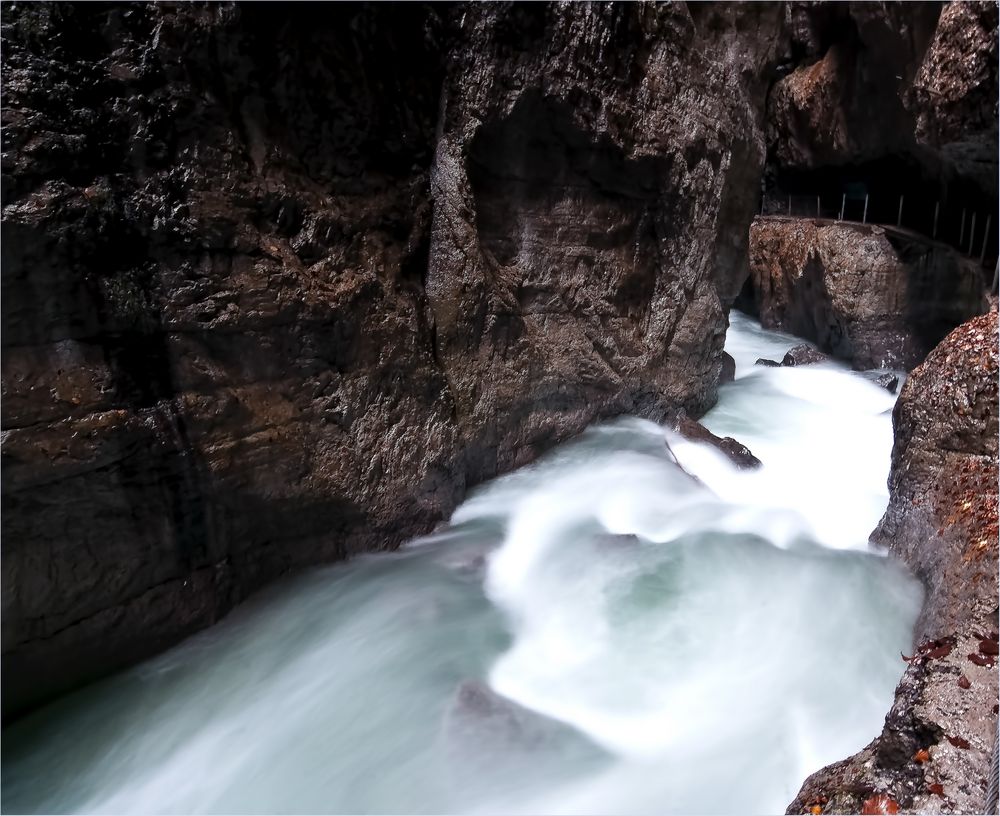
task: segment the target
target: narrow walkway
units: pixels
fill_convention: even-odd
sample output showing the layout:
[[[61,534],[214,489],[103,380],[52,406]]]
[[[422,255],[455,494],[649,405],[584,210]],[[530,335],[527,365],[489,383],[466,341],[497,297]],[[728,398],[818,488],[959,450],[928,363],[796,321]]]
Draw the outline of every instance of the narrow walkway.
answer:
[[[947,248],[971,260],[977,261],[976,257],[967,255],[948,243],[934,239],[922,233],[893,225],[868,222],[859,222],[846,219],[842,220],[812,216],[803,216],[779,214],[755,216],[755,220],[780,221],[811,221],[819,225],[832,225],[839,224],[862,228],[878,227],[891,237],[912,243],[918,243],[931,247]]]

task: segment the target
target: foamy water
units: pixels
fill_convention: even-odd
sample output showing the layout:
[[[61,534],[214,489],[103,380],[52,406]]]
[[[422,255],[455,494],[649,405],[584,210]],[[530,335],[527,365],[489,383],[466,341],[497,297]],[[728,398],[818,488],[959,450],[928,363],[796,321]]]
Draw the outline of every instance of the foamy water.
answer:
[[[457,509],[447,529],[402,551],[317,570],[268,591],[218,625],[156,659],[74,695],[4,731],[3,804],[5,812],[664,813],[782,812],[810,771],[860,749],[881,730],[921,599],[916,582],[865,543],[886,505],[893,396],[860,375],[834,364],[788,369],[754,367],[759,355],[778,359],[795,342],[734,313],[726,347],[737,360],[737,376],[703,424],[746,444],[765,464],[755,472],[738,471],[714,449],[684,441],[652,423],[628,418],[597,427],[533,465],[481,488]],[[673,465],[668,446],[696,481]]]

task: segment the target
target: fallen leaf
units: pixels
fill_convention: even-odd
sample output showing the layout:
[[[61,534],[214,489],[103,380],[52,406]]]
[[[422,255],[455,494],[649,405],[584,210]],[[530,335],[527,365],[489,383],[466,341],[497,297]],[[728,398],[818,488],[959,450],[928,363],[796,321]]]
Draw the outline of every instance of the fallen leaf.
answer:
[[[943,785],[939,783],[932,783],[927,785],[927,791],[932,794],[940,796],[944,795]]]
[[[968,678],[963,674],[958,681],[958,686],[963,689],[970,689],[971,684]]]
[[[810,811],[813,816],[819,816],[822,812],[821,806],[817,804],[811,807]]]
[[[861,813],[864,816],[877,816],[880,814],[896,814],[900,811],[898,803],[886,794],[876,794],[863,802]]]
[[[979,642],[979,652],[984,655],[997,656],[1000,652],[997,641],[984,639]]]
[[[924,763],[929,761],[930,757],[929,753],[927,749],[922,748],[917,751],[913,756],[913,760],[918,763]]]
[[[992,657],[981,655],[976,653],[972,653],[967,656],[970,662],[982,667],[992,667],[994,663]]]
[[[954,746],[961,749],[967,749],[971,746],[969,742],[963,738],[958,736],[948,736],[947,738],[950,743]]]

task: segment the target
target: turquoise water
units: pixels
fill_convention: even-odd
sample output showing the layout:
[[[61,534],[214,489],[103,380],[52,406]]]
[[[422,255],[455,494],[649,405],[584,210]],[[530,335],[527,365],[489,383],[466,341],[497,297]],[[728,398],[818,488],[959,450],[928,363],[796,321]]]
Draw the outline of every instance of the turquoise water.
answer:
[[[398,552],[319,569],[270,588],[220,623],[159,657],[59,701],[4,731],[2,788],[4,812],[209,813],[672,813],[782,812],[807,774],[862,747],[879,732],[907,651],[921,593],[911,577],[865,544],[885,505],[893,396],[836,364],[794,369],[755,369],[756,356],[779,356],[795,342],[735,314],[726,346],[737,359],[737,377],[704,422],[717,433],[738,436],[765,464],[759,472],[738,472],[713,450],[685,442],[649,422],[628,418],[594,428],[538,463],[478,489],[456,512],[449,527]],[[674,468],[665,441],[699,482]]]

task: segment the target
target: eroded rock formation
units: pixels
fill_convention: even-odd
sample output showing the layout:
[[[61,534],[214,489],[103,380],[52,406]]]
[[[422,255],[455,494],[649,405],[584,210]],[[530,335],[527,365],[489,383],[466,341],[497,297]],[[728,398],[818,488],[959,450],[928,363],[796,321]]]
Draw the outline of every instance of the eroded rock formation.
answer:
[[[940,152],[964,176],[977,179],[996,199],[997,192],[998,97],[997,92],[998,49],[998,5],[992,2],[955,2],[944,5],[932,41],[906,99],[907,107],[916,114],[916,137],[919,144]]]
[[[914,368],[953,327],[987,309],[985,280],[976,262],[965,258],[944,245],[890,229],[847,223],[827,223],[806,219],[758,218],[751,227],[750,261],[752,297],[745,305],[757,313],[764,326],[781,329],[814,341],[822,350],[849,362],[857,368]]]
[[[895,440],[892,457],[889,508],[871,540],[905,563],[925,583],[927,595],[915,632],[914,648],[881,735],[856,756],[818,771],[809,778],[787,812],[852,813],[863,812],[864,802],[882,795],[899,804],[901,812],[982,813],[997,725],[998,415],[998,323],[996,310],[970,321],[951,333],[908,378],[894,410]]]
[[[855,164],[911,148],[915,140],[913,114],[904,106],[904,92],[916,76],[933,37],[940,8],[937,4],[789,3],[792,51],[803,55],[800,65],[774,85],[768,100],[768,135],[772,159],[784,168],[806,169],[832,165]]]
[[[396,545],[447,515],[469,485],[523,463],[600,417],[627,411],[655,418],[712,405],[720,373],[726,309],[745,276],[746,233],[764,154],[762,107],[782,23],[779,6],[707,7],[632,5],[330,5],[321,15],[277,4],[11,4],[4,6],[3,305],[3,704],[9,713],[154,651],[209,623],[259,585],[295,567]]]

